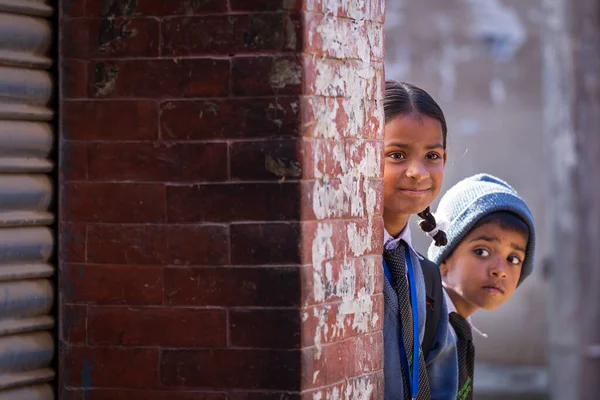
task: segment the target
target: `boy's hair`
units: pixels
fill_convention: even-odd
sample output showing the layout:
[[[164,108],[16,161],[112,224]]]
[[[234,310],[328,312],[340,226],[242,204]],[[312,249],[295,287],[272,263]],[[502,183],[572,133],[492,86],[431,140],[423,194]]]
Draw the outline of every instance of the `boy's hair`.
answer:
[[[476,224],[471,230],[472,231],[484,225],[491,223],[495,223],[499,224],[501,228],[525,235],[527,238],[529,235],[529,229],[524,221],[516,215],[510,212],[504,211],[499,211],[487,215],[479,220]]]
[[[441,248],[431,245],[428,251],[428,258],[439,265],[451,255],[454,250],[460,243],[474,228],[490,222],[499,222],[503,227],[524,233],[527,237],[527,247],[518,284],[519,286],[533,270],[533,262],[535,246],[535,226],[533,216],[529,208],[510,185],[496,177],[486,174],[479,174],[460,181],[445,193],[439,204],[436,216],[447,219],[450,223],[447,233],[448,242],[447,246]]]
[[[489,214],[487,214],[476,223],[465,236],[465,237],[480,227],[489,224],[498,224],[503,229],[515,232],[524,235],[526,238],[529,237],[529,229],[526,223],[514,213],[506,211],[499,211]],[[447,254],[446,259],[452,256],[452,253]]]
[[[425,90],[408,83],[389,80],[385,84],[384,109],[384,118],[386,124],[397,117],[413,114],[420,114],[438,120],[441,124],[443,139],[443,147],[446,148],[447,134],[447,125],[445,117],[441,108],[438,104]],[[417,214],[421,219],[419,223],[420,228],[427,233],[431,232],[433,238],[438,246],[446,245],[447,241],[445,234],[442,230],[433,231],[437,228],[437,223],[435,217],[431,214],[429,206],[426,209]]]

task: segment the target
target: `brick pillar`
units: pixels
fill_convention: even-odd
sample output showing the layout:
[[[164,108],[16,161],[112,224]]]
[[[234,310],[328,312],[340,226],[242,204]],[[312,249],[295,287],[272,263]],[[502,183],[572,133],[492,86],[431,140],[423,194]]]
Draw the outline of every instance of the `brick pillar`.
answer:
[[[60,399],[218,400],[223,399],[382,399],[382,340],[383,304],[380,259],[382,236],[381,214],[383,54],[383,0],[262,0],[86,0],[61,3],[60,249]]]

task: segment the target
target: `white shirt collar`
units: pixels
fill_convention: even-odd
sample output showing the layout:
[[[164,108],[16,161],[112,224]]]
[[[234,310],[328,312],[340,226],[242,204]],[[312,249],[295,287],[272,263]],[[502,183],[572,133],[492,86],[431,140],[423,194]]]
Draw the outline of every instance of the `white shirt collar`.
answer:
[[[399,244],[400,240],[404,240],[413,253],[417,256],[419,260],[425,259],[419,255],[412,245],[411,236],[410,225],[407,223],[406,227],[402,231],[397,238],[392,237],[387,231],[388,230],[384,229],[384,249],[392,249],[396,248]]]
[[[446,289],[444,287],[443,291],[447,305],[448,313],[449,314],[453,312],[457,312],[456,308],[452,300],[448,294]],[[485,333],[484,333],[474,326],[472,322],[471,317],[466,318],[466,319],[473,331],[474,331],[481,336],[485,338],[489,336]]]

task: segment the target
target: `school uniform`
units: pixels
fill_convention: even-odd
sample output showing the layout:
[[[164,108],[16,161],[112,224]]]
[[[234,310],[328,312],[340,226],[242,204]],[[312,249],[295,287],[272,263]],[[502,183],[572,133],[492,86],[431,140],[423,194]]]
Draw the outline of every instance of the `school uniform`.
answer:
[[[487,338],[487,335],[482,332],[473,325],[470,316],[466,319],[459,315],[445,288],[444,287],[443,292],[448,309],[449,333],[456,346],[457,351],[458,373],[458,390],[456,400],[469,400],[473,398],[473,386],[475,355],[475,349],[472,336],[473,332]]]
[[[432,400],[456,400],[458,382],[457,357],[454,339],[449,335],[447,307],[443,299],[441,315],[433,346],[426,360],[419,362],[420,372],[419,377],[420,399],[427,393]],[[403,370],[403,362],[406,370],[406,351],[403,339],[401,317],[402,312],[397,291],[386,275],[384,282],[384,326],[383,330],[384,342],[384,370],[385,400],[402,400],[411,398],[411,393],[405,393],[411,387],[403,377],[408,375]],[[426,303],[426,295],[424,277],[419,262],[421,258],[412,246],[410,229],[408,225],[397,238],[392,238],[388,232],[384,232],[384,259],[389,257],[390,252],[396,251],[401,255],[408,256],[413,267],[417,301],[418,319],[415,325],[419,328],[419,344],[422,343],[425,329]],[[421,365],[425,368],[426,374],[422,371]]]

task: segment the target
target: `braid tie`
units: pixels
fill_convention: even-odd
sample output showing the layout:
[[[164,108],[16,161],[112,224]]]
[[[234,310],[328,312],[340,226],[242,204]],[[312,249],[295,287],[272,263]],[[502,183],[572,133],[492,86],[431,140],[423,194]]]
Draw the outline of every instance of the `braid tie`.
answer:
[[[435,245],[439,247],[444,246],[448,243],[446,234],[437,223],[435,217],[430,211],[430,207],[428,207],[421,212],[417,214],[421,219],[418,224],[423,231],[434,240]]]

